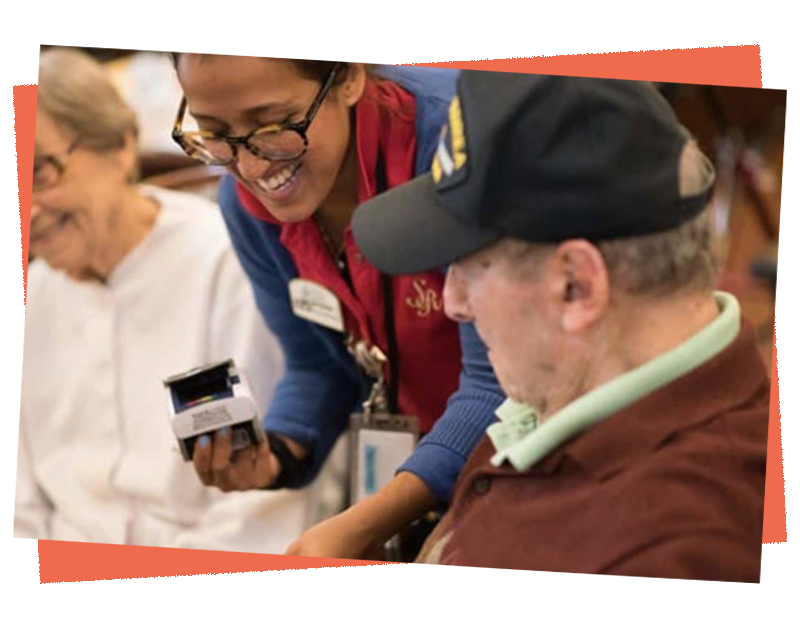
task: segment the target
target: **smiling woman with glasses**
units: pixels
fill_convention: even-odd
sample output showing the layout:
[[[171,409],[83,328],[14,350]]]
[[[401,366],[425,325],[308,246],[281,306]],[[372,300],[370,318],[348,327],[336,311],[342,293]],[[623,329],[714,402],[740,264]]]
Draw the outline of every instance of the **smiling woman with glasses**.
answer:
[[[249,277],[261,312],[283,345],[288,369],[263,420],[268,443],[232,453],[229,434],[217,434],[196,447],[193,461],[201,481],[226,491],[303,486],[313,479],[370,390],[379,409],[417,417],[424,438],[389,483],[339,515],[307,531],[289,548],[288,553],[345,558],[362,558],[415,520],[414,530],[424,530],[418,519],[447,504],[458,472],[503,399],[474,327],[452,323],[442,310],[443,273],[435,272],[390,279],[364,260],[351,235],[350,220],[357,204],[428,171],[443,127],[456,108],[451,106],[457,72],[452,70],[395,67],[369,68],[360,63],[186,54],[172,54],[183,95],[172,135],[185,152],[202,163],[225,165],[231,174],[221,183],[220,202],[232,241]],[[413,560],[416,543],[404,535],[398,560]]]
[[[298,123],[271,124],[254,129],[246,135],[241,137],[228,136],[208,131],[182,131],[182,125],[186,107],[186,98],[182,100],[172,134],[173,139],[190,156],[207,165],[229,166],[235,161],[238,147],[246,148],[255,156],[272,162],[289,161],[302,157],[308,149],[307,131],[319,108],[332,86],[339,65],[337,63],[328,73],[326,78],[302,121]]]

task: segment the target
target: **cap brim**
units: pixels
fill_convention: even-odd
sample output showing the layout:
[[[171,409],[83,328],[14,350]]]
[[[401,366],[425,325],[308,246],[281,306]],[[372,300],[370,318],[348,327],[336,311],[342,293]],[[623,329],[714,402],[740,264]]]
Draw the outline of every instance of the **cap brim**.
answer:
[[[438,202],[430,175],[422,175],[403,185],[396,187],[365,202],[355,212],[352,222],[353,234],[361,251],[369,261],[381,271],[391,275],[411,274],[445,266],[457,260],[477,252],[499,240],[503,236],[499,231],[466,224],[452,217]]]

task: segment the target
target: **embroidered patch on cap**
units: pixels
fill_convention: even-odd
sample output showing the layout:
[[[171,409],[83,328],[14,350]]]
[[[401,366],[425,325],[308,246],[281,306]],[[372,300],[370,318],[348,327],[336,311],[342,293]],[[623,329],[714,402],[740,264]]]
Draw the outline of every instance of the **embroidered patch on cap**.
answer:
[[[443,189],[462,181],[466,175],[466,166],[468,159],[466,135],[460,99],[457,95],[452,101],[449,110],[448,122],[442,128],[437,149],[431,167],[431,174],[438,189]]]

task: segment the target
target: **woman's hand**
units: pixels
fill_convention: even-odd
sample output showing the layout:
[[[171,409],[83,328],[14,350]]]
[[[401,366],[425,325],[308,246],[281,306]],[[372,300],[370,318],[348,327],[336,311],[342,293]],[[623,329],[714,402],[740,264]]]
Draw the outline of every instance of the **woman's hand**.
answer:
[[[354,507],[309,529],[289,547],[285,554],[292,556],[312,556],[330,558],[348,558],[383,561],[382,544],[373,542],[373,535],[368,529],[359,527],[366,523]],[[303,569],[284,572],[284,583],[289,584],[350,584],[359,582],[364,574],[359,574],[360,567],[324,567],[317,569]]]
[[[384,543],[404,527],[436,506],[437,502],[425,483],[413,473],[401,472],[394,477],[381,491],[361,501],[344,512],[309,529],[286,550],[288,555],[350,559],[382,559],[381,549]]]
[[[382,543],[374,543],[368,531],[363,528],[364,521],[359,519],[358,512],[354,512],[354,507],[314,526],[302,534],[286,551],[287,555],[315,557],[341,558],[382,560]]]
[[[208,486],[215,486],[225,492],[265,488],[271,486],[279,475],[281,470],[280,462],[272,452],[267,441],[256,446],[252,445],[233,453],[231,442],[231,429],[224,428],[215,433],[213,440],[205,435],[196,442],[193,455],[194,467],[202,483]],[[302,448],[291,440],[283,438],[293,455],[300,457],[305,454]]]

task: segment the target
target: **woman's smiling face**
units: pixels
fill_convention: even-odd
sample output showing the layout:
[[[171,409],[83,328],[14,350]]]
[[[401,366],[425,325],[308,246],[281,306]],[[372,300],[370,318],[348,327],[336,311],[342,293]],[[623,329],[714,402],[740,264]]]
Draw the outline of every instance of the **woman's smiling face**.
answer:
[[[306,75],[296,62],[290,60],[249,57],[183,54],[178,58],[177,71],[187,101],[189,114],[196,120],[200,129],[228,136],[243,136],[258,128],[274,124],[303,122],[323,82]],[[295,222],[307,219],[326,201],[334,187],[351,143],[351,128],[350,110],[363,93],[365,76],[362,66],[345,66],[338,71],[348,74],[342,81],[337,79],[322,103],[307,131],[308,149],[304,155],[292,161],[269,162],[254,155],[240,144],[236,148],[236,159],[228,168],[262,203],[275,218],[283,222]]]
[[[64,169],[57,182],[43,190],[34,190],[31,211],[30,247],[32,255],[43,258],[50,266],[64,271],[74,277],[81,277],[115,242],[114,232],[123,209],[123,203],[136,162],[136,147],[131,137],[122,148],[97,151],[76,143],[76,138],[58,125],[43,111],[37,109],[36,130],[36,154],[34,160],[34,180],[38,177],[37,163],[44,159],[56,158]]]

